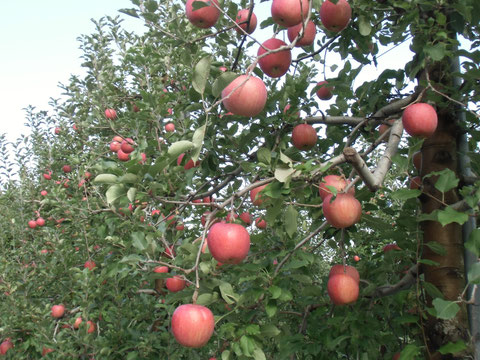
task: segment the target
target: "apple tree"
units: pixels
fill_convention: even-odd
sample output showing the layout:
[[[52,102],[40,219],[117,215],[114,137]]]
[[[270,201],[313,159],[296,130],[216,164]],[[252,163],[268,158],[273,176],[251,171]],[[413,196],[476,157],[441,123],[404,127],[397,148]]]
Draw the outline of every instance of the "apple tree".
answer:
[[[132,0],[132,8],[119,10],[145,26],[143,34],[124,31],[120,17],[108,17],[95,21],[95,33],[79,37],[85,75],[73,75],[63,87],[65,97],[51,102],[49,111],[26,109],[30,134],[10,144],[1,136],[0,257],[0,353],[8,358],[167,359],[472,359],[479,354],[480,231],[476,227],[480,190],[478,151],[479,131],[479,3],[475,0],[376,0],[176,1]],[[390,68],[384,55],[405,43],[411,44],[401,68]],[[374,76],[368,70],[381,65],[383,69]]]

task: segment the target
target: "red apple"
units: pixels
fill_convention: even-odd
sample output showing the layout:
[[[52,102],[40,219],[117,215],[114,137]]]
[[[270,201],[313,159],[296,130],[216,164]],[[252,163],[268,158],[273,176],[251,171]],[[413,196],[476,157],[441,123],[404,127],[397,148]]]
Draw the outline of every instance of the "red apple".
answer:
[[[255,116],[261,112],[266,104],[267,96],[267,92],[266,87],[263,81],[257,77],[245,75],[240,75],[222,90],[222,102],[226,109],[236,115],[251,117]]]
[[[401,250],[401,248],[395,243],[391,243],[393,244],[388,244],[383,247],[383,252],[386,253],[392,250]]]
[[[195,167],[199,166],[200,162],[198,161],[194,163],[192,159],[190,159],[185,163],[184,168],[186,170],[188,170],[194,167]],[[181,153],[177,159],[177,165],[180,166],[185,155],[184,153]]]
[[[51,313],[52,317],[56,318],[60,318],[64,315],[65,309],[64,305],[60,305],[62,304],[58,305],[53,305],[51,309]]]
[[[92,270],[96,267],[96,263],[95,262],[91,260],[87,260],[84,265],[84,268],[87,268],[91,271]]]
[[[134,143],[133,139],[129,138],[125,139],[124,139],[121,144],[121,149],[124,153],[128,154],[134,151],[134,147],[131,145],[134,145]]]
[[[141,160],[139,160],[139,164],[143,164],[142,165],[146,163],[147,158],[146,154],[142,152],[143,153],[140,153]]]
[[[220,15],[219,4],[217,0],[187,0],[186,5],[186,15],[189,21],[195,26],[199,28],[208,28],[213,26],[217,21]],[[204,7],[194,10],[192,5],[194,1],[204,2],[209,4],[208,6]]]
[[[171,325],[172,332],[177,342],[184,346],[194,348],[198,348],[206,345],[213,333],[215,324],[214,316],[210,310],[202,305],[190,304],[185,304],[176,308],[172,316]]]
[[[299,150],[309,150],[313,148],[316,143],[318,138],[316,130],[309,124],[299,124],[294,127],[292,134],[292,142],[295,147]]]
[[[344,305],[349,304],[354,302],[358,299],[359,293],[359,285],[357,281],[349,275],[345,274],[336,274],[329,278],[327,285],[328,294],[332,302],[336,305]]]
[[[105,110],[105,115],[107,119],[114,120],[117,118],[117,114],[115,110],[110,108],[109,108]]]
[[[354,278],[357,283],[359,282],[360,278],[359,272],[358,271],[355,267],[347,265],[344,268],[343,264],[337,264],[332,266],[329,273],[329,277],[331,277],[338,274],[345,274]]]
[[[178,292],[184,289],[186,285],[186,281],[182,277],[178,275],[175,275],[171,278],[166,279],[166,285],[167,289],[171,292]]]
[[[246,212],[244,212],[240,215],[240,219],[245,223],[248,225],[250,225],[252,221],[250,213]]]
[[[55,127],[54,132],[54,133],[58,135],[59,133],[60,135],[61,129],[60,127],[59,127]]]
[[[337,193],[343,192],[349,183],[344,177],[336,175],[326,175],[322,180],[319,186],[319,194],[323,201],[327,196],[333,194],[327,186],[333,186],[337,191]],[[348,191],[349,194],[354,195],[355,193],[355,188],[352,186]]]
[[[262,194],[257,194],[260,192],[268,185],[266,184],[259,186],[250,190],[250,198],[254,206],[260,206],[263,202],[263,198]]]
[[[435,131],[437,127],[438,121],[438,117],[436,112],[434,108],[430,105],[426,103],[416,103],[411,105],[410,105],[403,111],[402,120],[403,125],[407,133],[412,136],[417,137],[421,137],[426,138],[431,136]]]
[[[332,98],[333,97],[332,90],[333,92],[333,87],[329,87],[327,81],[322,81],[318,82],[317,86],[321,86],[316,92],[317,95],[319,99],[324,100],[328,100]]]
[[[41,193],[42,196],[45,196],[49,193],[45,190],[42,190]]]
[[[413,153],[412,159],[414,167],[419,171],[421,170],[422,160],[422,154],[420,151]]]
[[[89,320],[88,322],[87,320],[87,324],[86,322],[88,328],[87,329],[87,333],[93,333],[96,329],[95,323],[94,322]]]
[[[286,27],[290,27],[296,25],[306,18],[308,14],[309,8],[309,0],[273,0],[271,8],[271,14],[274,22],[282,26]]]
[[[326,29],[335,32],[339,32],[346,28],[351,18],[351,8],[347,0],[339,0],[335,4],[329,0],[325,0],[322,4],[320,10],[320,18],[323,25]]]
[[[170,245],[172,246],[166,248],[163,254],[163,256],[164,256],[168,258],[172,259],[174,258],[176,254],[175,252],[174,245]]]
[[[390,120],[386,123],[388,124],[381,124],[378,131],[378,135],[380,136],[388,130],[390,129],[393,124],[395,120],[393,119]]]
[[[169,272],[169,268],[166,266],[159,266],[155,267],[153,271],[156,273],[167,273]]]
[[[239,217],[238,216],[236,213],[233,213],[229,211],[226,217],[226,222],[232,223],[236,221],[234,220]]]
[[[392,358],[392,360],[399,360],[401,355],[402,354],[398,352],[394,354]]]
[[[78,329],[80,325],[83,321],[82,317],[77,317],[74,323],[73,327],[74,329]]]
[[[28,220],[28,225],[31,229],[35,229],[37,226],[37,224],[35,220],[30,220],[29,222]]]
[[[218,261],[225,264],[237,264],[243,261],[249,252],[250,246],[250,237],[246,229],[242,225],[227,223],[216,223],[210,228],[207,239],[209,249],[213,257]]]
[[[287,114],[291,106],[290,104],[287,104],[284,109],[283,112],[285,114]],[[295,113],[296,117],[299,118],[300,118],[300,114],[301,115],[299,111]]]
[[[44,179],[49,180],[51,180],[51,176],[52,172],[50,171],[48,172],[43,174]]]
[[[122,150],[121,149],[117,151],[117,158],[121,161],[128,161],[130,158],[130,154],[126,153]]]
[[[255,224],[257,228],[264,229],[267,227],[267,224],[265,220],[259,217],[255,220]]]
[[[175,131],[175,127],[174,123],[170,123],[172,122],[165,124],[165,131],[168,132],[173,132]]]
[[[121,149],[121,143],[116,141],[113,141],[111,142],[109,147],[112,152],[116,152]]]
[[[35,221],[36,223],[36,225],[41,227],[45,225],[46,222],[44,221],[46,220],[41,217],[40,217]]]
[[[415,176],[417,177],[412,178],[409,185],[410,189],[418,189],[420,188],[422,184],[422,180],[420,176]]]
[[[112,140],[113,141],[115,141],[121,143],[123,142],[124,138],[121,138],[123,137],[116,135],[118,136],[114,136]]]
[[[359,262],[361,260],[359,256],[357,255],[356,255],[353,257],[355,262]]]
[[[55,350],[51,348],[47,348],[43,347],[42,352],[42,356],[44,356],[54,351]]]
[[[71,166],[69,165],[64,165],[62,168],[63,172],[65,173],[69,173],[73,170],[71,170]]]
[[[351,226],[360,221],[362,210],[360,202],[352,195],[348,193],[339,193],[332,202],[333,195],[330,195],[325,198],[323,202],[323,212],[328,223],[332,226],[338,228],[346,228]]]
[[[295,45],[295,47],[300,47],[312,45],[314,42],[316,34],[316,27],[313,21],[309,20],[306,25],[302,38],[299,39]],[[303,21],[298,24],[288,28],[287,32],[288,40],[292,43],[299,34],[303,27]]]
[[[9,349],[13,348],[14,347],[12,342],[11,341],[9,337],[8,339],[4,340],[0,345],[0,355],[5,355]]]
[[[283,76],[287,72],[292,60],[291,52],[290,48],[279,52],[272,53],[263,57],[259,59],[258,63],[263,72],[267,75],[273,78],[277,78]],[[259,47],[257,54],[259,57],[264,54],[268,52],[266,49],[270,50],[274,50],[287,45],[286,43],[279,39],[271,38],[262,43],[262,46]]]
[[[235,21],[240,27],[242,29],[248,34],[252,34],[255,29],[256,29],[257,23],[257,19],[256,15],[252,12],[249,24],[247,29],[247,25],[246,21],[248,20],[249,10],[250,9],[243,9],[238,11],[237,16]],[[236,31],[240,34],[245,34],[238,28],[236,28]]]

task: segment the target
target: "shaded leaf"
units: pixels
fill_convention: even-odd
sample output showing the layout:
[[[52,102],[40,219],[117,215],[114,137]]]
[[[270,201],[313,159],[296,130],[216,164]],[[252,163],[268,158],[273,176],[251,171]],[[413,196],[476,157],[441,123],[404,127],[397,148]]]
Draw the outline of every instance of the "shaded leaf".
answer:
[[[457,313],[460,309],[459,305],[454,302],[450,301],[447,301],[439,298],[435,298],[432,302],[436,311],[436,316],[441,319],[447,320],[448,319],[452,319]]]
[[[193,76],[192,85],[195,90],[200,94],[204,93],[208,77],[209,77],[210,69],[212,60],[212,56],[206,56],[199,61],[195,67]]]

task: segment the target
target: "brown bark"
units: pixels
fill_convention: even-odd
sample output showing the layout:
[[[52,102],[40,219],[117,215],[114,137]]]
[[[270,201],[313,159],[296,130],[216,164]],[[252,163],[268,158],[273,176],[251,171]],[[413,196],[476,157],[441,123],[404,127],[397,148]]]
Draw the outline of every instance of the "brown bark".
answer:
[[[465,279],[463,259],[462,227],[455,222],[444,226],[435,221],[423,221],[421,225],[423,232],[423,259],[435,261],[439,266],[422,265],[425,281],[435,285],[442,293],[446,300],[457,301],[465,286]],[[439,123],[435,134],[424,141],[422,148],[422,163],[421,176],[448,168],[457,174],[457,152],[456,139],[457,127],[454,112],[449,109],[438,110]],[[456,357],[440,355],[436,350],[447,343],[462,340],[468,343],[468,323],[465,305],[461,307],[456,317],[450,320],[442,320],[435,317],[429,317],[425,331],[427,336],[429,349],[433,359],[455,359]],[[438,177],[433,176],[424,179],[423,190],[427,195],[421,195],[422,213],[429,214],[435,210],[444,208],[445,204],[453,204],[460,200],[456,188],[443,194],[433,187]],[[442,245],[446,252],[444,256],[438,254],[425,245],[431,242],[436,242]],[[427,305],[431,307],[432,299],[427,298]]]

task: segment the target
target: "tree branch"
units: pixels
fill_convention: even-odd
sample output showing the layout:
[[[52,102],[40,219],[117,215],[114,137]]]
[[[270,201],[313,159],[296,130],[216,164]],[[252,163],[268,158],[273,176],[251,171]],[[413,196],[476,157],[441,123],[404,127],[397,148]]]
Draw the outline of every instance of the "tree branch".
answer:
[[[397,283],[393,285],[384,285],[376,288],[371,296],[379,298],[392,295],[397,293],[400,291],[405,290],[411,287],[415,283],[417,278],[419,274],[419,265],[415,264],[408,270],[406,275]]]

